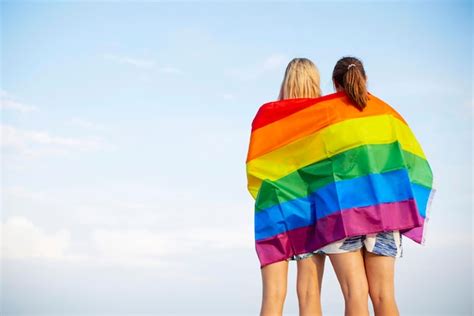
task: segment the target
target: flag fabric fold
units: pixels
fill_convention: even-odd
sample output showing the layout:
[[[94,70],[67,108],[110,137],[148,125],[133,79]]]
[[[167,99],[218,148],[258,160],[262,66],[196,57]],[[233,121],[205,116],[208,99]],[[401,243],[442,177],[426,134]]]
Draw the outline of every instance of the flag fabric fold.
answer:
[[[247,186],[249,192],[255,201],[254,215],[255,245],[261,268],[268,264],[284,260],[298,254],[314,251],[330,243],[346,237],[384,231],[399,230],[405,236],[420,244],[424,244],[430,207],[434,194],[432,170],[420,145],[404,118],[388,104],[371,94],[366,107],[361,111],[354,106],[344,92],[339,92],[318,98],[290,99],[266,103],[259,108],[253,120],[246,162]]]

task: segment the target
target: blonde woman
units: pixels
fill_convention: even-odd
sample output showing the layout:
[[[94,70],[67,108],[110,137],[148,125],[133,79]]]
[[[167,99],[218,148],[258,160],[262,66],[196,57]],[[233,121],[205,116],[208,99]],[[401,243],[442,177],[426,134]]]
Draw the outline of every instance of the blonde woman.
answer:
[[[288,265],[290,260],[297,260],[297,294],[298,298],[300,315],[321,315],[320,295],[325,259],[325,255],[313,253],[305,253],[265,266],[261,269],[263,286],[262,306],[261,307],[260,316],[269,316],[282,315],[284,302],[286,297],[287,289],[287,283]],[[299,98],[316,98],[321,95],[319,71],[313,62],[305,58],[294,58],[287,66],[281,86],[279,96],[279,100]]]

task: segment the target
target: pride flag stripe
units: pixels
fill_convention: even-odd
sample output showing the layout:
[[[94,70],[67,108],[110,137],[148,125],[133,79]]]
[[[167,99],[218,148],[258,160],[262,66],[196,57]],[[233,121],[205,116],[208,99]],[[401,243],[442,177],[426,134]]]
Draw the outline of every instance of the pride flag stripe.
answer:
[[[309,225],[314,222],[337,211],[353,208],[400,201],[416,198],[415,193],[411,188],[410,181],[406,169],[402,169],[379,174],[373,174],[353,179],[335,182],[329,184],[317,190],[306,197],[289,201],[269,208],[255,214],[255,238],[259,240],[276,234],[303,226]],[[427,194],[417,195],[422,198],[427,198]],[[429,188],[424,190],[429,192]],[[423,192],[423,188],[418,191]],[[421,203],[425,202],[420,200]]]
[[[379,115],[346,120],[329,126],[313,134],[301,138],[283,147],[262,156],[247,163],[248,185],[249,191],[255,199],[263,179],[276,180],[307,165],[333,156],[344,151],[366,144],[385,144],[398,141],[404,150],[426,159],[422,149],[408,126],[390,115]],[[290,161],[289,157],[299,157]]]
[[[322,217],[315,210],[315,202],[297,200],[287,205],[283,205],[279,208],[270,209],[266,212],[255,214],[255,222],[264,220],[266,224],[255,224],[255,240],[265,239],[271,236],[307,226],[312,225],[317,222],[321,222],[326,217],[331,216],[335,213],[344,212],[348,209],[358,209],[370,206],[370,204],[356,207],[333,211]],[[425,220],[427,205],[432,191],[425,187],[414,184],[412,195],[415,196],[409,200],[413,200],[417,207],[420,219]],[[401,201],[387,202],[384,204],[397,203]],[[292,215],[290,212],[296,212]],[[374,206],[379,204],[371,204]]]
[[[370,173],[381,173],[392,170],[403,168],[407,168],[412,182],[429,187],[432,183],[431,171],[427,161],[406,151],[400,151],[400,145],[397,141],[389,144],[376,144],[364,145],[345,151],[334,156],[301,168],[275,181],[264,180],[255,203],[255,212],[258,212],[277,204],[306,196],[317,189],[332,182],[354,178],[366,175]],[[279,190],[277,196],[275,193],[275,187],[282,188],[286,190]],[[333,166],[328,169],[328,165]]]
[[[403,234],[420,243],[422,238],[421,234],[424,220],[417,212],[416,202],[412,199],[393,203],[386,203],[357,208],[354,208],[336,212],[317,221],[317,223],[281,233],[268,238],[256,241],[256,251],[259,258],[261,268],[266,265],[283,260],[297,254],[310,252],[330,243],[341,239],[350,236],[364,235],[381,231],[385,231],[400,230]]]
[[[394,110],[383,102],[374,97],[371,97],[375,104],[363,111],[360,111],[352,105],[348,99],[343,102],[338,99],[330,99],[326,101],[317,103],[292,114],[288,116],[283,120],[275,121],[260,128],[253,131],[252,134],[253,139],[247,155],[247,162],[294,141],[300,138],[314,133],[330,125],[349,119],[387,114],[391,115],[399,120],[406,125],[404,119]]]
[[[283,119],[289,116],[310,106],[321,103],[328,100],[345,97],[345,93],[340,92],[317,98],[308,98],[292,99],[269,102],[261,106],[252,123],[252,132],[275,121]]]

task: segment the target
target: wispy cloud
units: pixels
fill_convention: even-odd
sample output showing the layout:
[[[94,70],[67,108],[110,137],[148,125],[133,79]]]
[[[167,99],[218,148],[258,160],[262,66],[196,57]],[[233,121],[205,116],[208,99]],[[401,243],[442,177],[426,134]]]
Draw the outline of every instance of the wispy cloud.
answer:
[[[252,249],[254,245],[252,237],[249,233],[244,234],[238,230],[233,231],[226,229],[207,229],[203,228],[195,229],[176,229],[172,231],[157,231],[144,228],[138,229],[95,229],[91,234],[91,239],[93,243],[90,248],[96,250],[96,256],[91,260],[96,260],[100,263],[105,264],[133,266],[156,266],[179,257],[182,253],[198,255],[206,250],[213,249]]]
[[[138,68],[147,69],[153,69],[159,72],[167,74],[183,74],[182,70],[176,67],[168,65],[164,66],[160,66],[155,60],[151,59],[146,59],[133,57],[125,56],[110,54],[102,54],[103,58],[121,64],[130,65]]]
[[[100,137],[78,138],[65,137],[52,135],[46,131],[28,130],[20,129],[10,125],[0,125],[0,136],[2,140],[2,149],[17,154],[33,157],[52,154],[64,154],[73,151],[93,151],[105,148],[109,148],[113,146],[104,142]]]
[[[265,70],[276,70],[280,69],[285,66],[288,61],[288,57],[282,54],[275,54],[268,56],[263,62],[262,68]]]
[[[3,91],[0,91],[0,108],[3,110],[10,110],[19,112],[24,113],[36,111],[39,109],[35,106],[29,105],[21,102],[19,101],[14,97],[5,91],[1,90]]]
[[[144,229],[114,230],[97,229],[92,232],[93,248],[97,249],[98,255],[96,259],[104,263],[127,265],[155,265],[167,255],[177,252],[177,247],[169,242],[166,237],[159,233]]]
[[[3,197],[4,195],[5,200],[11,198],[18,199],[15,201],[21,201],[32,200],[36,203],[50,202],[55,200],[53,196],[44,192],[38,191],[33,191],[26,188],[22,186],[4,186],[2,189]]]
[[[104,126],[91,121],[76,117],[73,117],[66,122],[67,125],[74,126],[89,130],[106,130],[106,127]]]
[[[1,223],[0,228],[1,233],[0,235],[2,251],[1,254],[3,258],[19,259],[32,258],[55,259],[72,259],[76,257],[69,257],[66,253],[70,245],[70,232],[65,229],[61,229],[56,232],[48,234],[43,230],[35,225],[25,217],[21,216],[12,216],[7,219],[5,223]]]
[[[270,55],[261,61],[257,63],[252,66],[248,66],[244,67],[234,68],[227,70],[227,74],[238,79],[243,80],[254,80],[268,72],[284,69],[288,61],[288,57],[279,53],[275,53]]]
[[[224,99],[227,100],[234,100],[236,98],[235,95],[234,95],[230,93],[224,93],[220,96]]]
[[[175,67],[167,66],[163,67],[159,67],[158,70],[160,72],[170,74],[183,74],[183,71]]]
[[[88,238],[81,237],[81,242],[87,244],[87,251],[80,253],[73,250],[71,234],[68,229],[63,228],[53,232],[47,232],[24,216],[15,215],[10,217],[0,225],[0,240],[2,247],[1,257],[11,259],[38,259],[67,260],[71,262],[121,266],[159,266],[168,262],[174,255],[177,259],[182,253],[199,255],[202,251],[212,249],[234,249],[245,248],[251,250],[254,244],[251,234],[243,234],[239,230],[231,231],[224,229],[186,229],[170,231],[158,231],[147,229],[106,229],[98,228],[90,231]]]
[[[103,54],[103,58],[122,64],[132,65],[133,66],[141,68],[151,68],[155,67],[156,63],[154,60],[147,59],[133,58],[135,57],[122,56],[110,54]]]

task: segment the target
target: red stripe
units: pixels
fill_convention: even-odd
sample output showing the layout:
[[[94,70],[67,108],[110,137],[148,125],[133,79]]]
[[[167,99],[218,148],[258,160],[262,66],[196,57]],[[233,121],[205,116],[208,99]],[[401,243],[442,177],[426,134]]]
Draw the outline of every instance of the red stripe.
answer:
[[[259,109],[252,123],[252,131],[288,116],[294,113],[316,104],[322,102],[340,97],[345,96],[345,92],[341,91],[321,97],[317,98],[306,98],[288,99],[277,101],[269,102],[262,105]],[[278,109],[278,111],[274,110]]]
[[[421,235],[424,218],[419,215],[415,200],[411,199],[405,201],[390,203],[386,203],[364,207],[353,208],[340,211],[325,217],[319,220],[313,225],[299,228],[265,239],[256,241],[256,249],[260,262],[260,268],[272,263],[284,260],[298,254],[315,251],[328,244],[350,236],[364,235],[384,231],[401,230],[403,234],[416,242],[421,243]]]

